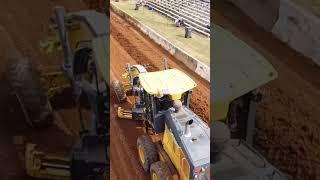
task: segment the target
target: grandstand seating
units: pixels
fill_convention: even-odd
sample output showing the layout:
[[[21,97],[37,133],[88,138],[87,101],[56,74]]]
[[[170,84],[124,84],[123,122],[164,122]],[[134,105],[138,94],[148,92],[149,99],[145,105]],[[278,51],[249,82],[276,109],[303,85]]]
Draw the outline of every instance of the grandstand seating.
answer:
[[[145,6],[146,6],[174,20],[180,17],[184,19],[185,23],[187,26],[191,26],[194,30],[195,31],[204,35],[210,37],[210,29],[208,28],[210,25],[210,1],[208,0],[147,0],[145,4]]]

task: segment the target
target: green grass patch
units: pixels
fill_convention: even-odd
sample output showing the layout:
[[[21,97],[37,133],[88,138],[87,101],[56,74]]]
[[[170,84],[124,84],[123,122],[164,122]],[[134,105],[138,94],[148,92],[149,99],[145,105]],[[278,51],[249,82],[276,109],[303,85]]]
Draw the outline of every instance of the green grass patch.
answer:
[[[119,2],[110,2],[114,5],[119,8],[123,11],[135,18],[142,23],[154,30],[168,40],[174,45],[185,51],[195,58],[199,60],[204,63],[209,64],[210,62],[210,38],[201,35],[194,32],[192,34],[192,38],[184,38],[185,31],[184,28],[179,28],[175,27],[174,22],[168,18],[165,17],[154,11],[151,11],[146,8],[140,8],[138,11],[134,10],[135,4],[138,1],[121,1]]]

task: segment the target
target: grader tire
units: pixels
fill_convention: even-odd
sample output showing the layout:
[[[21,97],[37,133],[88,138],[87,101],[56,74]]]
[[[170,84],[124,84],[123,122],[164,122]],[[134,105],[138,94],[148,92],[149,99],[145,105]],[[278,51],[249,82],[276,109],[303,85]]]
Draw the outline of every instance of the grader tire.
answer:
[[[156,180],[154,179],[163,180],[172,180],[172,175],[169,168],[164,162],[159,161],[154,163],[153,163],[150,168],[150,170],[151,180]]]
[[[112,87],[114,91],[116,94],[117,98],[120,103],[123,102],[125,102],[127,98],[126,94],[124,90],[121,82],[117,80],[113,80],[115,81],[112,81]]]
[[[155,145],[150,137],[146,135],[140,135],[137,141],[137,148],[141,165],[142,165],[145,172],[149,172],[151,164],[152,164],[157,161],[158,161],[158,154]]]
[[[40,77],[40,73],[35,70],[31,63],[27,60],[23,59],[24,60],[18,60],[7,65],[7,77],[23,111],[27,123],[32,127],[38,128],[42,127],[46,127],[52,124],[53,120],[53,114],[51,106],[48,98],[43,87],[41,85]]]

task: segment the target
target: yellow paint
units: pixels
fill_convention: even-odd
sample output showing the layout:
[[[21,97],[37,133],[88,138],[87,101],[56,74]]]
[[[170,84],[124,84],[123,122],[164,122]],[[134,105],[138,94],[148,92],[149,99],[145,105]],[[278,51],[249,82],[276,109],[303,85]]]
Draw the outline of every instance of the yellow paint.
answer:
[[[124,119],[128,119],[132,120],[132,111],[130,110],[126,110],[120,107],[118,107],[117,112],[118,117]]]
[[[175,167],[176,168],[179,175],[179,178],[175,177],[176,179],[185,180],[189,180],[190,168],[190,166],[181,148],[176,142],[173,135],[167,127],[166,126],[162,142],[163,143],[163,147],[166,152],[170,158]]]
[[[229,102],[215,102],[215,104],[214,102],[212,106],[211,104],[212,109],[211,113],[213,121],[218,120],[225,120],[227,116],[229,109]]]
[[[167,70],[152,72],[143,73],[139,74],[139,78],[141,87],[145,89],[148,94],[154,95],[160,97],[161,97],[165,94],[167,94],[171,96],[171,98],[175,99],[180,99],[182,94],[187,91],[191,90],[196,87],[196,83],[187,75],[181,71],[176,69],[169,69]]]
[[[159,157],[159,159],[161,162],[165,162],[165,160],[161,154],[162,153],[158,153]]]
[[[136,77],[138,77],[140,73],[136,67],[132,66],[131,69],[131,76],[130,78],[130,74],[126,71],[123,75],[122,73],[122,81],[123,87],[125,92],[128,92],[132,90],[131,79],[131,78],[133,79]]]
[[[181,95],[183,94],[173,94],[169,96],[171,97],[170,98],[173,100],[180,100],[181,99]]]
[[[140,144],[138,147],[140,161],[144,164],[145,160],[145,153],[142,147],[141,146]]]
[[[172,176],[172,179],[175,180],[179,180],[179,176],[176,174]]]
[[[158,180],[158,178],[156,174],[154,172],[152,175],[152,180]]]

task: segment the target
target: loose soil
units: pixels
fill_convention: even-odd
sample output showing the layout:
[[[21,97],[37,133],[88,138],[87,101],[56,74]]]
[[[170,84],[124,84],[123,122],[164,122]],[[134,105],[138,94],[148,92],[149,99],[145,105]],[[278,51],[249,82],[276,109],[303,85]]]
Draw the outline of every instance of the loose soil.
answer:
[[[48,55],[43,53],[40,49],[39,42],[47,37],[49,25],[49,19],[52,15],[54,6],[60,5],[65,7],[67,11],[75,11],[87,8],[86,6],[78,0],[62,1],[64,0],[46,0],[38,1],[34,0],[28,1],[11,0],[1,2],[0,11],[0,26],[1,30],[0,39],[0,81],[1,85],[0,92],[0,113],[3,121],[0,127],[0,179],[7,180],[33,179],[26,176],[24,168],[24,153],[23,146],[18,146],[15,144],[17,139],[23,140],[22,142],[34,143],[52,152],[60,152],[69,153],[72,146],[77,139],[77,135],[79,128],[78,115],[70,103],[72,100],[69,95],[63,95],[62,101],[58,99],[54,100],[55,107],[59,105],[54,114],[55,118],[55,124],[49,128],[41,129],[33,129],[26,124],[24,118],[23,114],[15,96],[13,95],[5,76],[5,65],[8,60],[8,54],[12,53],[15,48],[22,53],[23,57],[27,58],[33,62],[35,66],[60,65],[63,59],[61,52]]]
[[[220,25],[231,32],[257,50],[267,58],[273,65],[279,73],[279,77],[261,88],[264,95],[263,101],[259,104],[257,112],[257,137],[256,141],[258,150],[277,167],[290,175],[295,179],[302,180],[320,179],[320,135],[318,130],[320,126],[320,78],[320,68],[314,64],[311,60],[294,51],[283,43],[278,40],[269,33],[264,31],[256,25],[238,9],[229,3],[218,1],[215,3],[213,19],[215,23]]]

